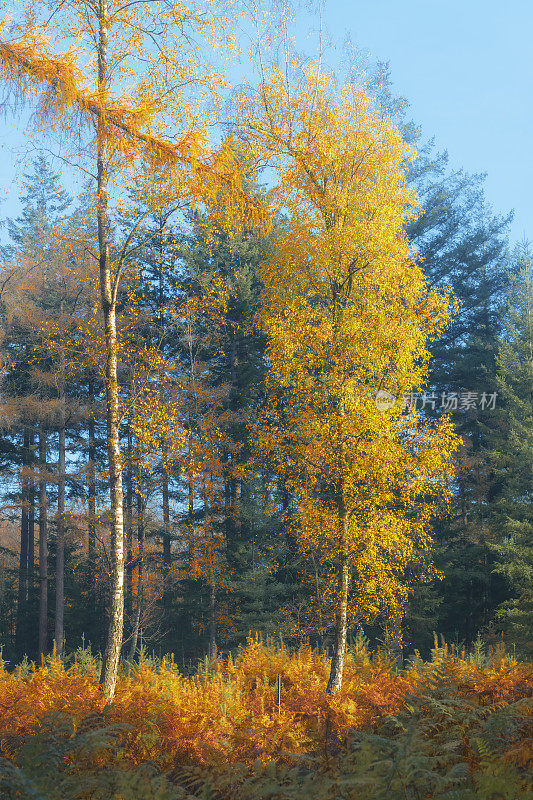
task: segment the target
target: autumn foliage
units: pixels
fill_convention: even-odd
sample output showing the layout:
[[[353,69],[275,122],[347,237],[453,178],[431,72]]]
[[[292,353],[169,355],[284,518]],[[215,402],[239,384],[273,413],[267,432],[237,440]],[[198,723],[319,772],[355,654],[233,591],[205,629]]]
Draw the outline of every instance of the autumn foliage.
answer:
[[[178,793],[138,795],[144,797],[186,797],[177,790],[187,784],[189,792],[206,780],[217,790],[212,797],[253,797],[253,786],[262,770],[278,770],[278,780],[297,764],[322,776],[334,776],[356,741],[369,748],[376,733],[392,747],[413,724],[417,725],[428,756],[435,759],[432,769],[444,777],[454,767],[465,797],[490,797],[484,794],[466,794],[469,784],[481,788],[488,763],[495,775],[506,771],[508,785],[527,790],[527,770],[533,766],[531,742],[533,669],[530,663],[518,663],[501,650],[486,656],[480,650],[468,657],[437,646],[429,663],[416,658],[400,673],[386,654],[369,655],[362,642],[356,639],[346,660],[343,686],[333,697],[326,690],[330,659],[307,646],[294,653],[251,637],[234,659],[219,659],[203,665],[195,676],[183,676],[171,659],[156,663],[146,658],[120,672],[114,702],[107,705],[98,683],[98,664],[82,649],[69,667],[51,656],[40,668],[24,666],[10,673],[3,666],[0,681],[2,771],[0,785],[14,787],[16,766],[23,767],[25,749],[33,742],[33,768],[40,763],[35,747],[56,748],[57,771],[71,782],[72,797],[131,797],[127,794],[98,794],[98,782],[107,769],[133,774],[147,766]],[[88,773],[92,776],[92,790],[80,792]],[[445,797],[439,793],[404,796]],[[443,741],[448,752],[438,754]]]

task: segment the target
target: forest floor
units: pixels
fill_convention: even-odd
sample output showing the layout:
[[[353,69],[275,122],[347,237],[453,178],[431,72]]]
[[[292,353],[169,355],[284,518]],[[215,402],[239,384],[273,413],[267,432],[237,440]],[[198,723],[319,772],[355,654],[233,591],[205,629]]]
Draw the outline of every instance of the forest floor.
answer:
[[[533,663],[519,662],[500,650],[469,655],[438,646],[429,662],[415,657],[400,671],[385,653],[370,654],[362,645],[354,648],[347,658],[342,689],[331,697],[325,692],[330,659],[306,646],[294,653],[252,637],[233,660],[221,658],[205,666],[194,676],[184,677],[170,659],[159,662],[145,658],[121,671],[113,703],[106,705],[98,685],[98,662],[83,649],[65,663],[51,656],[39,668],[27,663],[14,670],[0,668],[0,797],[5,800],[251,800],[263,798],[274,800],[421,800],[429,797],[450,800],[523,800],[533,797]]]

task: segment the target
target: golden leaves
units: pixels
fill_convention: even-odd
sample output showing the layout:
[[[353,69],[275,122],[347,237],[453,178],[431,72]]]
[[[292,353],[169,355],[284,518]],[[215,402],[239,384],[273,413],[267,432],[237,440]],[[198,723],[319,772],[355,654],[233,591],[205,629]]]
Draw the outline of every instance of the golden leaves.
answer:
[[[264,288],[261,321],[268,336],[267,358],[270,366],[266,381],[270,397],[256,430],[256,451],[274,464],[299,502],[292,518],[303,552],[314,552],[329,573],[333,601],[334,566],[342,549],[348,552],[352,568],[352,604],[361,619],[392,612],[406,602],[409,567],[425,560],[431,543],[426,525],[439,493],[445,493],[455,439],[446,420],[432,426],[415,413],[403,414],[398,406],[385,414],[376,407],[376,391],[384,387],[396,396],[422,386],[428,365],[427,341],[441,331],[451,316],[448,298],[429,289],[420,266],[409,247],[404,228],[405,220],[416,212],[417,200],[406,183],[404,167],[412,155],[391,121],[380,114],[368,96],[357,86],[347,86],[336,95],[328,77],[311,68],[300,73],[300,82],[289,88],[286,77],[274,70],[256,97],[240,97],[248,116],[244,129],[258,152],[270,154],[281,177],[275,193],[279,206],[289,214],[284,237],[273,257],[262,265]]]
[[[127,38],[116,31],[114,46],[109,45],[109,73],[101,77],[94,58],[80,45],[91,46],[92,37],[90,25],[81,12],[77,20],[75,6],[65,5],[63,27],[59,23],[59,40],[75,39],[68,51],[59,55],[44,34],[48,26],[35,23],[20,27],[16,38],[0,40],[0,74],[15,91],[14,103],[39,100],[37,114],[38,127],[79,136],[83,129],[96,129],[99,148],[121,164],[122,171],[130,169],[139,158],[154,175],[165,169],[167,175],[165,200],[179,203],[200,201],[223,210],[217,220],[230,227],[241,226],[245,220],[254,224],[265,222],[265,210],[243,191],[241,174],[227,142],[217,149],[208,145],[207,127],[214,122],[213,111],[206,107],[203,112],[190,89],[195,87],[198,94],[216,95],[222,78],[207,66],[200,67],[198,52],[191,48],[186,28],[219,38],[219,22],[213,13],[195,13],[178,1],[165,8],[164,20],[157,16],[157,4],[142,13],[157,21],[158,47],[154,56],[146,19],[138,19],[141,10],[135,4],[123,5],[121,25],[132,34]],[[92,21],[110,29],[115,21],[110,11],[110,17]],[[138,74],[138,64],[147,64],[144,74]],[[172,32],[172,25],[180,30]]]

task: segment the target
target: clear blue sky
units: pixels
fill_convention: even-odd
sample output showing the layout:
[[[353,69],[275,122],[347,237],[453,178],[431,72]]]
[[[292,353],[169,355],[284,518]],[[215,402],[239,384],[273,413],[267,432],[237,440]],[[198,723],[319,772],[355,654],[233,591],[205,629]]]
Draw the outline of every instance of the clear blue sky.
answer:
[[[448,149],[452,166],[462,167],[469,172],[487,172],[486,196],[496,212],[503,214],[514,208],[515,218],[511,231],[511,239],[533,238],[533,4],[525,0],[508,0],[504,3],[490,0],[357,0],[347,3],[342,0],[325,0],[323,15],[325,25],[339,52],[332,59],[341,58],[342,44],[348,34],[358,48],[368,52],[371,58],[390,62],[394,91],[404,96],[411,103],[410,116],[422,127],[425,137],[434,136],[439,150]],[[26,149],[20,134],[10,121],[0,120],[0,202],[0,217],[18,214],[16,181]],[[309,49],[303,31],[309,23],[308,15],[297,13],[298,47]]]

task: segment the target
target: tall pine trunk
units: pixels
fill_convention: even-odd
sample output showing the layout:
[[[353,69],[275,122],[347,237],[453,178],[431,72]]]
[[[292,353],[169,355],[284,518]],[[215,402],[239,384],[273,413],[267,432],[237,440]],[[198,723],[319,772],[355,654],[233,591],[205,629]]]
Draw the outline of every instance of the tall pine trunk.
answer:
[[[47,530],[47,449],[47,435],[45,430],[41,427],[39,431],[39,604],[38,627],[38,655],[40,660],[47,653],[47,646],[48,586],[48,553]]]
[[[127,434],[126,480],[126,546],[125,593],[126,615],[129,621],[132,614],[132,601],[133,557],[132,553],[133,539],[133,464],[132,437],[130,425],[128,423]]]
[[[169,476],[165,466],[162,469],[162,484],[163,524],[164,528],[163,539],[163,607],[166,611],[170,605],[170,598],[171,586],[170,579],[171,557],[171,533],[170,518],[169,495]]]
[[[28,573],[27,577],[28,585],[28,611],[33,616],[35,596],[35,493],[35,465],[34,442],[34,434],[31,430],[29,440],[29,468],[28,491]],[[32,641],[29,649],[33,657],[35,653],[35,641]]]
[[[165,442],[162,440],[162,467],[161,471],[162,477],[163,529],[163,558],[164,580],[164,607],[167,608],[169,587],[169,571],[171,564],[171,540],[169,494],[169,476],[165,464],[166,451]],[[158,296],[159,304],[158,315],[159,333],[162,351],[164,355],[164,317],[163,310],[165,301],[164,280],[164,256],[163,237],[165,221],[161,213],[159,219],[160,234],[158,238]],[[160,386],[164,385],[160,374]]]
[[[208,656],[211,660],[215,658],[217,654],[216,633],[216,585],[214,559],[215,559],[215,547],[212,547],[211,558],[211,562],[207,578],[209,593],[208,616],[208,632],[209,636],[208,649]],[[207,536],[207,532],[212,537],[214,536],[213,523],[211,516],[211,511],[205,484],[204,485],[204,535]]]
[[[58,490],[56,536],[56,584],[55,607],[55,644],[57,655],[61,656],[63,652],[64,632],[64,560],[65,538],[65,482],[66,460],[66,441],[65,376],[65,356],[64,351],[62,347],[61,354],[59,394],[59,419],[58,442]]]
[[[88,429],[88,458],[87,471],[88,493],[88,545],[89,567],[92,571],[91,584],[94,587],[95,579],[94,563],[96,544],[96,447],[94,411],[95,393],[94,381],[91,379],[88,384],[89,406]]]
[[[105,331],[106,366],[105,371],[107,444],[109,468],[109,484],[111,508],[110,559],[111,563],[109,617],[107,636],[100,679],[104,694],[109,702],[114,696],[123,635],[124,597],[124,556],[122,470],[119,434],[119,389],[117,371],[118,350],[116,320],[116,288],[114,284],[110,250],[110,230],[108,204],[108,157],[103,134],[104,121],[99,117],[97,133],[97,213],[99,252],[100,289]],[[109,90],[108,59],[108,28],[109,24],[107,0],[99,0],[98,58],[98,91],[101,104],[105,107]]]
[[[26,637],[27,629],[29,561],[29,459],[29,429],[24,427],[23,436],[23,444],[21,474],[21,520],[20,543],[20,552],[18,582],[18,592],[16,626],[15,642],[17,657],[21,659],[27,646]]]
[[[210,660],[215,659],[217,655],[216,632],[216,588],[214,578],[215,577],[211,576],[210,585],[209,619],[209,646],[208,655]]]
[[[164,537],[163,540],[163,561],[165,570],[167,573],[171,565],[171,538],[170,517],[169,494],[169,477],[168,472],[164,466],[162,469],[162,490],[163,512]]]
[[[138,578],[137,599],[129,656],[129,660],[133,662],[137,648],[144,596],[144,560],[145,538],[144,511],[144,500],[142,495],[141,474],[139,469],[138,476],[137,499],[137,524],[138,546],[138,560],[137,574]]]

